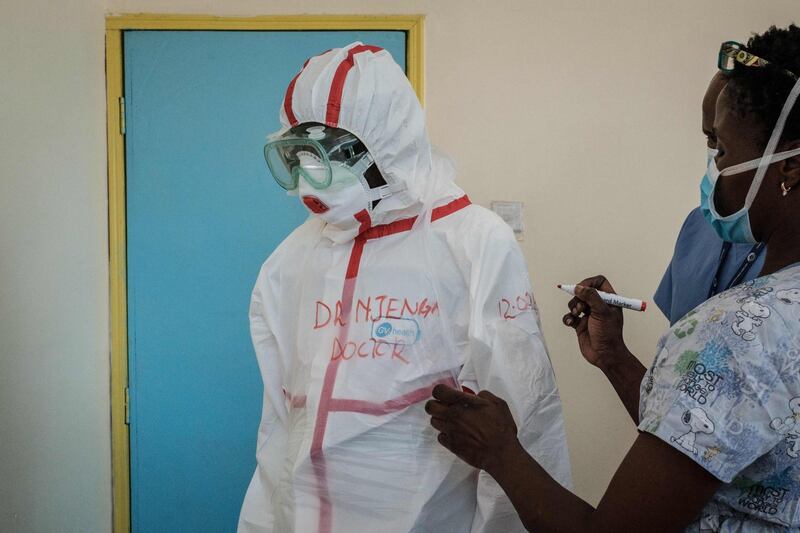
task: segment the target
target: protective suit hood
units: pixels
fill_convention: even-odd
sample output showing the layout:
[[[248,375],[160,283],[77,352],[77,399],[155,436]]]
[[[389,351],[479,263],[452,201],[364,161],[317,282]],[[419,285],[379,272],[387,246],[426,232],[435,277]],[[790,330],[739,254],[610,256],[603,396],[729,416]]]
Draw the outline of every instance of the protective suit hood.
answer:
[[[309,59],[288,86],[280,112],[281,123],[285,129],[304,123],[314,122],[344,129],[356,135],[366,146],[388,184],[402,190],[381,201],[371,213],[370,227],[415,215],[436,203],[461,196],[463,192],[453,182],[455,171],[448,159],[435,153],[431,146],[426,129],[424,113],[417,97],[404,72],[387,50],[356,42],[344,47],[331,50]],[[357,232],[345,232],[328,224],[322,232],[337,243],[353,239]]]

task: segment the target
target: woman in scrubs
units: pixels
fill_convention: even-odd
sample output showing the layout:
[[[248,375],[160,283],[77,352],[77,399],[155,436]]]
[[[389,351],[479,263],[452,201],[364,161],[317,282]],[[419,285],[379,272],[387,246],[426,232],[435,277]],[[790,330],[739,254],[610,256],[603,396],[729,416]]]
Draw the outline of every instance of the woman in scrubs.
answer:
[[[653,365],[648,371],[626,347],[622,333],[622,311],[605,304],[595,291],[614,291],[604,276],[583,280],[563,322],[575,330],[582,355],[606,374],[641,432],[617,471],[598,507],[593,507],[559,485],[517,444],[517,427],[503,400],[484,390],[475,397],[440,385],[426,406],[441,443],[465,461],[491,475],[508,494],[525,526],[532,531],[579,532],[677,531],[770,532],[800,530],[800,106],[794,104],[800,92],[800,28],[793,25],[786,29],[773,28],[744,45],[723,42],[718,65],[728,79],[717,100],[713,128],[717,149],[702,184],[704,217],[720,238],[728,242],[768,244],[760,277],[718,294],[692,310],[661,337]]]
[[[764,244],[736,243],[724,242],[704,218],[702,209],[698,206],[689,213],[682,226],[675,244],[673,256],[652,299],[672,325],[705,300],[738,284],[754,279],[761,270],[766,253]],[[706,136],[709,161],[716,149],[716,136],[713,129],[717,98],[727,82],[726,75],[718,74],[710,82],[702,103],[702,132]]]

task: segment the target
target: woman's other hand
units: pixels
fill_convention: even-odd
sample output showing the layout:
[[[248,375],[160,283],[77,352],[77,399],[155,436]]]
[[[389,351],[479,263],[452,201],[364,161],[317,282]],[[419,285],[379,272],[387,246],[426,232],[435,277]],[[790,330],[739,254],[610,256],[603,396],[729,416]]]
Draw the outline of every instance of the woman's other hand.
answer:
[[[473,467],[482,469],[492,474],[495,469],[511,460],[517,455],[525,452],[517,438],[517,427],[506,402],[487,391],[481,391],[476,395],[462,392],[444,385],[437,385],[433,390],[433,400],[426,402],[425,409],[431,417],[431,425],[440,432],[438,439],[441,444]]]

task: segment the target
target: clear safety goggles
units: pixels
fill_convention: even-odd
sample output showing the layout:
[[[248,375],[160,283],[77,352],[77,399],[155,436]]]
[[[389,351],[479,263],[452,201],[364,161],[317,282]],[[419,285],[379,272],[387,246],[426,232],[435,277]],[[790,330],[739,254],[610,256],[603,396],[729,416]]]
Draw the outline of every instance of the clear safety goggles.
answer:
[[[303,124],[290,129],[269,141],[264,148],[264,156],[269,169],[277,183],[283,188],[290,191],[296,190],[301,176],[313,187],[320,190],[326,189],[331,185],[333,176],[332,165],[344,165],[360,177],[373,163],[373,159],[362,142],[354,135],[346,130],[319,125]]]

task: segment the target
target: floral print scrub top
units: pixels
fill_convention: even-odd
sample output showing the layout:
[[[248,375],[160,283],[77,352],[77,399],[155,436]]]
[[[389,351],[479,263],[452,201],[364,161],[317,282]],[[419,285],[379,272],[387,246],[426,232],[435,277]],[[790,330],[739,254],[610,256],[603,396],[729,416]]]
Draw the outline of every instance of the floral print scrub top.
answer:
[[[687,532],[744,532],[800,531],[800,266],[794,265],[779,272],[750,281],[711,298],[683,317],[660,339],[655,360],[642,381],[640,407],[640,430],[654,435],[686,455],[724,483]]]

